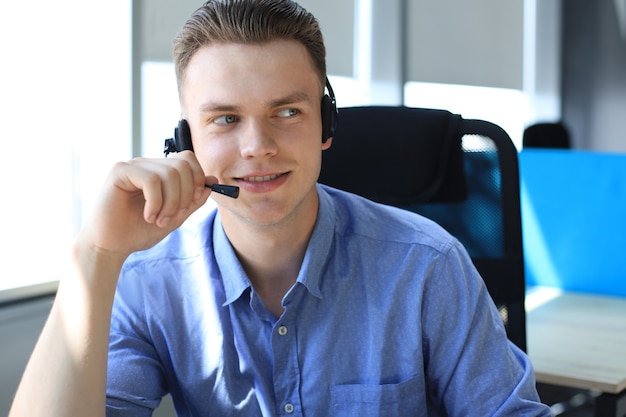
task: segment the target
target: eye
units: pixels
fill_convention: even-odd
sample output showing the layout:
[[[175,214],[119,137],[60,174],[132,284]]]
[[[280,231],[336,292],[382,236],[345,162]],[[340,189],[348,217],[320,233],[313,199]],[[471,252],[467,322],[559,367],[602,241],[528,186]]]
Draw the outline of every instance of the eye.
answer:
[[[225,116],[220,116],[214,119],[214,123],[218,124],[225,125],[236,123],[238,120],[237,116],[232,115],[223,115]]]
[[[278,115],[280,117],[288,118],[296,116],[300,114],[300,112],[298,109],[292,108],[288,108],[288,109],[279,110]]]

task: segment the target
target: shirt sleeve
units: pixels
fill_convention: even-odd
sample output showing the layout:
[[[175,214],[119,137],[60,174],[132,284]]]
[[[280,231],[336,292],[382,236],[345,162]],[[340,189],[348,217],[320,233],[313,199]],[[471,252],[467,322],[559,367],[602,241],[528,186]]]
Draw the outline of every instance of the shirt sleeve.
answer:
[[[133,289],[127,281],[124,286],[119,286],[113,309],[109,348],[107,386],[106,415],[110,417],[135,416],[151,416],[153,411],[160,404],[162,397],[166,394],[164,372],[160,361],[153,344],[150,339],[150,335],[143,308],[143,300],[138,289]]]
[[[440,258],[425,288],[423,313],[424,325],[424,350],[430,397],[434,404],[449,416],[483,415],[496,416],[550,416],[549,408],[540,402],[535,386],[534,373],[528,357],[507,339],[503,323],[482,279],[473,265],[469,256],[460,244],[456,244]]]

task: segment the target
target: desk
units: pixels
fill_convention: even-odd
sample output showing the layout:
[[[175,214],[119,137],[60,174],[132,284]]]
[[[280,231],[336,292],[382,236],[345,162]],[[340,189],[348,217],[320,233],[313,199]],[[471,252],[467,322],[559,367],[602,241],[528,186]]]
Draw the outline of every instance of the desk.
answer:
[[[596,390],[602,393],[596,400],[596,416],[617,416],[622,417],[626,415],[626,298],[590,295],[557,291],[544,288],[530,289],[527,295],[527,343],[529,356],[533,364],[538,382],[589,390]]]

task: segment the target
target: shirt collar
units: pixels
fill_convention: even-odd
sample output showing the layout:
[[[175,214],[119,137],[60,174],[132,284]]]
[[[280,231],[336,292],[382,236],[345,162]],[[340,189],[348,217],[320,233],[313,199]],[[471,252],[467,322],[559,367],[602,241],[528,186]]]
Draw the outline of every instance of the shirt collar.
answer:
[[[321,285],[321,280],[329,255],[333,238],[333,224],[334,212],[332,200],[323,187],[318,185],[317,190],[319,198],[319,204],[318,215],[312,235],[306,250],[302,265],[296,281],[306,287],[309,292],[316,297],[322,298]],[[223,305],[228,305],[240,298],[243,293],[251,287],[251,283],[237,257],[224,230],[219,214],[217,214],[213,227],[213,237],[215,258],[222,276],[226,299]]]
[[[335,216],[334,212],[333,201],[323,187],[318,184],[317,189],[319,200],[319,205],[318,214],[315,226],[304,257],[297,281],[306,287],[311,294],[319,298],[323,298],[321,290],[321,279],[326,268],[333,240],[334,232]]]
[[[225,292],[226,299],[223,305],[227,305],[238,299],[244,291],[251,287],[251,284],[231,245],[229,240],[226,235],[218,211],[213,226],[213,243],[215,258],[221,274]]]

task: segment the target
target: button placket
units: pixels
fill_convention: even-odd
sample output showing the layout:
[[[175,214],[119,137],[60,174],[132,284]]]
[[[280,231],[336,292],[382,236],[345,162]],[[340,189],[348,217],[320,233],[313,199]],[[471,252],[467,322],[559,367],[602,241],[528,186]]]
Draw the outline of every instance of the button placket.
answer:
[[[272,338],[272,352],[274,359],[274,392],[277,403],[277,407],[280,411],[280,415],[287,416],[292,416],[300,415],[300,403],[299,392],[301,379],[298,359],[296,335],[296,328],[289,314],[288,308],[285,313],[277,322],[274,329],[274,334]]]

